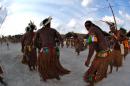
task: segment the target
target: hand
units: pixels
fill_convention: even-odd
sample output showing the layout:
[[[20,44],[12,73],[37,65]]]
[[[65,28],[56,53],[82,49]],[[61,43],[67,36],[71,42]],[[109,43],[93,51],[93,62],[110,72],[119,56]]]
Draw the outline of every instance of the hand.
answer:
[[[85,63],[85,66],[89,67],[90,61],[88,59]]]

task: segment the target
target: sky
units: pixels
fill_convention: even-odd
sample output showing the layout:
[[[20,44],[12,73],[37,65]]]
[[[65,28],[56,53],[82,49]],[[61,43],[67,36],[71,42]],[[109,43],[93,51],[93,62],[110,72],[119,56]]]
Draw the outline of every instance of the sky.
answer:
[[[71,31],[78,33],[87,33],[87,32],[84,26],[84,22],[87,20],[92,20],[92,22],[93,22],[104,30],[107,31],[109,31],[109,27],[103,22],[101,20],[113,21],[113,16],[108,4],[109,3],[111,4],[115,14],[118,27],[123,27],[127,29],[128,32],[130,29],[130,9],[129,11],[130,5],[130,0],[85,0],[0,0],[0,5],[1,9],[0,14],[0,25],[1,23],[0,30],[0,35],[8,35],[23,34],[25,31],[25,29],[29,22],[32,21],[36,24],[38,30],[39,28],[40,30],[40,22],[49,16],[52,16],[52,27],[54,28],[61,33],[64,34]]]

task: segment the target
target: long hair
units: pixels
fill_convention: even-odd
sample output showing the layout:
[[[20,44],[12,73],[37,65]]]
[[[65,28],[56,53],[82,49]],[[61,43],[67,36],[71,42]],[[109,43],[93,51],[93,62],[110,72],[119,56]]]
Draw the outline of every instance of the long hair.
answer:
[[[104,31],[98,26],[94,24],[91,24],[101,31],[104,36],[110,36],[110,34]]]

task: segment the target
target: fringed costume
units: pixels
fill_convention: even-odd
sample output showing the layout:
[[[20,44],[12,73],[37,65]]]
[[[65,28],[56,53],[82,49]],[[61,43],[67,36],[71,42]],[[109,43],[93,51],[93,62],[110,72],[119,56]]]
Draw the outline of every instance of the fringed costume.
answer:
[[[85,24],[86,29],[89,31],[89,36],[87,40],[87,44],[89,44],[89,52],[88,57],[85,63],[86,66],[89,66],[90,61],[92,56],[94,53],[95,50],[96,52],[96,54],[94,60],[92,62],[91,66],[89,68],[86,72],[83,78],[85,82],[89,83],[89,86],[94,86],[94,84],[100,81],[106,77],[107,77],[107,73],[108,65],[110,64],[110,60],[109,56],[110,52],[108,43],[106,39],[105,38],[104,32],[97,26],[90,21],[86,21]]]
[[[71,73],[70,72],[70,71],[66,69],[61,65],[60,61],[59,57],[60,59],[60,51],[58,47],[57,48],[55,39],[57,39],[61,42],[63,42],[61,35],[54,29],[50,27],[50,18],[46,18],[46,19],[42,21],[43,27],[37,31],[36,37],[34,41],[35,45],[39,50],[38,60],[37,64],[39,65],[37,65],[39,73],[42,79],[45,81],[49,79],[55,79],[60,80],[60,76],[67,74]],[[45,24],[46,24],[47,24],[46,26]],[[44,24],[45,26],[44,28]],[[48,35],[49,34],[51,35]]]
[[[129,45],[128,40],[129,39],[125,39],[123,42],[124,48],[124,60],[125,58],[128,54]]]
[[[30,46],[28,45],[24,47],[24,57],[25,55],[24,60],[25,58],[25,63],[28,64],[29,68],[33,67],[34,71],[35,70],[37,63],[36,65],[37,59],[36,49],[34,48],[32,47],[34,46]],[[32,70],[31,68],[30,70]]]
[[[34,48],[34,42],[35,32],[32,31],[37,27],[31,22],[30,22],[28,27],[26,29],[27,31],[23,36],[21,40],[22,47],[23,57],[22,62],[23,64],[27,64],[30,70],[35,70],[36,68],[37,62],[36,64],[37,60],[37,57],[36,48]]]
[[[44,80],[56,78],[60,76],[61,75],[69,74],[70,71],[62,67],[61,63],[60,65],[59,57],[60,51],[59,53],[59,49],[57,46],[56,48],[52,47],[43,47],[40,51],[38,58],[38,70],[40,74],[40,75],[43,79]]]
[[[91,65],[88,70],[85,74],[84,79],[85,81],[91,83],[91,82],[95,82],[95,83],[100,81],[104,78],[107,77],[107,72],[108,66],[110,62],[110,60],[109,56],[111,52],[109,51],[103,51],[96,53],[95,57]]]

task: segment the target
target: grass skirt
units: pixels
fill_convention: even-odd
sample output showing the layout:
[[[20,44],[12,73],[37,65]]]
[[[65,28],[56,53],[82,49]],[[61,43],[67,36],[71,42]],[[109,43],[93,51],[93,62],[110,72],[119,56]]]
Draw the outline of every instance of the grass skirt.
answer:
[[[86,72],[84,76],[84,81],[89,83],[94,82],[95,83],[100,81],[107,76],[107,72],[109,61],[108,62],[109,59],[107,55],[107,57],[103,57],[103,58],[97,56],[97,53],[90,67]]]
[[[56,48],[47,48],[47,52],[46,50],[44,51],[43,49],[43,51],[39,53],[38,60],[38,70],[40,75],[44,80],[48,79],[52,79],[58,77],[59,75],[63,75],[71,73],[70,72],[70,71],[66,69],[61,65],[59,60],[59,56],[56,51]]]
[[[121,55],[121,51],[119,50],[113,50],[110,55],[110,57],[113,63],[113,66],[117,67],[121,67],[123,62],[123,56]]]
[[[28,64],[32,66],[36,66],[37,62],[37,58],[36,49],[32,48],[31,49],[30,51],[27,46],[26,48],[25,46],[24,51],[22,62],[24,64]]]

